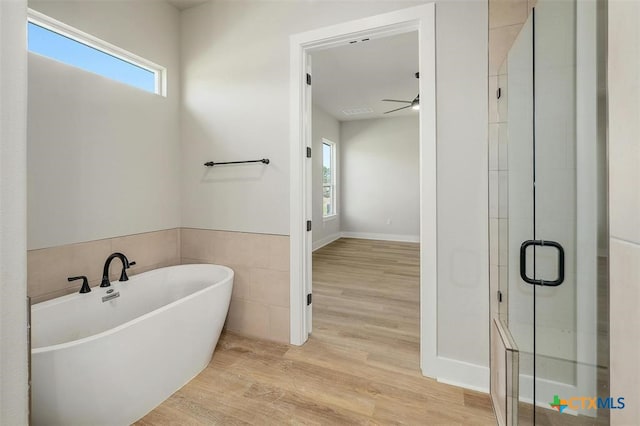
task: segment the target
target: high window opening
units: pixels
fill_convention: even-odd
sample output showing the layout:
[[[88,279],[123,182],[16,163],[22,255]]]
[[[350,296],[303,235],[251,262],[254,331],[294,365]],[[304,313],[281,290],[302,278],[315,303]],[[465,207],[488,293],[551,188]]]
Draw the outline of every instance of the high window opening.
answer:
[[[32,52],[69,65],[88,71],[155,94],[166,95],[164,79],[165,69],[143,58],[119,48],[40,13],[30,10],[28,18],[28,50]]]

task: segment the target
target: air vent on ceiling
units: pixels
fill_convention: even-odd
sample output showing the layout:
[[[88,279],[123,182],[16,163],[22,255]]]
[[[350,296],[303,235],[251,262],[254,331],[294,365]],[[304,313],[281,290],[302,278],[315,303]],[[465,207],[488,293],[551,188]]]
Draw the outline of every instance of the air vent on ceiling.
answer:
[[[374,112],[372,108],[365,107],[361,107],[359,108],[349,108],[342,110],[343,114],[348,116],[355,115],[363,114],[372,113]]]

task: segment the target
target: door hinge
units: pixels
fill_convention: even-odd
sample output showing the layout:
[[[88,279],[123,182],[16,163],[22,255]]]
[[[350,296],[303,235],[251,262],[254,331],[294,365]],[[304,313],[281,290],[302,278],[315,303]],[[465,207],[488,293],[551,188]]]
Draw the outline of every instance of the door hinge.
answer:
[[[502,94],[501,92],[501,88],[498,88],[496,93],[497,99],[500,99]]]
[[[307,306],[312,304],[312,294],[310,293],[308,294],[307,295]]]
[[[307,231],[311,231],[312,229],[312,222],[311,220],[307,220],[306,225],[306,229]]]
[[[501,303],[503,299],[502,297],[502,293],[499,289],[497,292],[497,298],[499,303]]]
[[[308,72],[306,75],[306,81],[307,85],[311,85],[311,76]]]
[[[306,156],[307,158],[311,158],[312,156],[312,151],[311,147],[306,147]]]

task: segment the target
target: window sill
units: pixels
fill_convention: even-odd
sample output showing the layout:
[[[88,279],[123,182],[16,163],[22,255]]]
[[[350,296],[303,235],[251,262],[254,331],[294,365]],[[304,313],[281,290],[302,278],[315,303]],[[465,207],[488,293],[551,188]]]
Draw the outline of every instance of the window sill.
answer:
[[[331,221],[337,219],[338,215],[336,214],[329,216],[323,216],[323,222],[326,222]]]

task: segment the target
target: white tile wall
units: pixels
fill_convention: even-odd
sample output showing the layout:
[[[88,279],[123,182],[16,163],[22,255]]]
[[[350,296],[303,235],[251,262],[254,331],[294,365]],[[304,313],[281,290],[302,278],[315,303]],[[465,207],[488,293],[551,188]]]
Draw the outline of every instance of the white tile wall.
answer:
[[[508,170],[508,123],[504,122],[498,124],[498,170]]]
[[[637,402],[640,374],[640,341],[638,332],[640,321],[640,245],[627,242],[612,238],[610,248],[610,263],[611,270],[610,283],[610,300],[616,305],[611,307],[610,316],[610,338],[612,355],[610,368],[611,374],[611,395],[615,398],[624,396],[628,406],[623,410],[611,410],[611,424],[617,425],[636,424],[640,416],[640,406]]]
[[[608,32],[609,160],[610,164],[609,171],[610,255],[610,346],[611,380],[610,387],[612,396],[624,396],[629,403],[624,410],[611,410],[611,425],[637,424],[640,417],[640,358],[640,226],[640,22],[640,2],[613,0],[608,2]]]
[[[489,171],[495,171],[499,169],[499,124],[495,123],[489,123]]]

